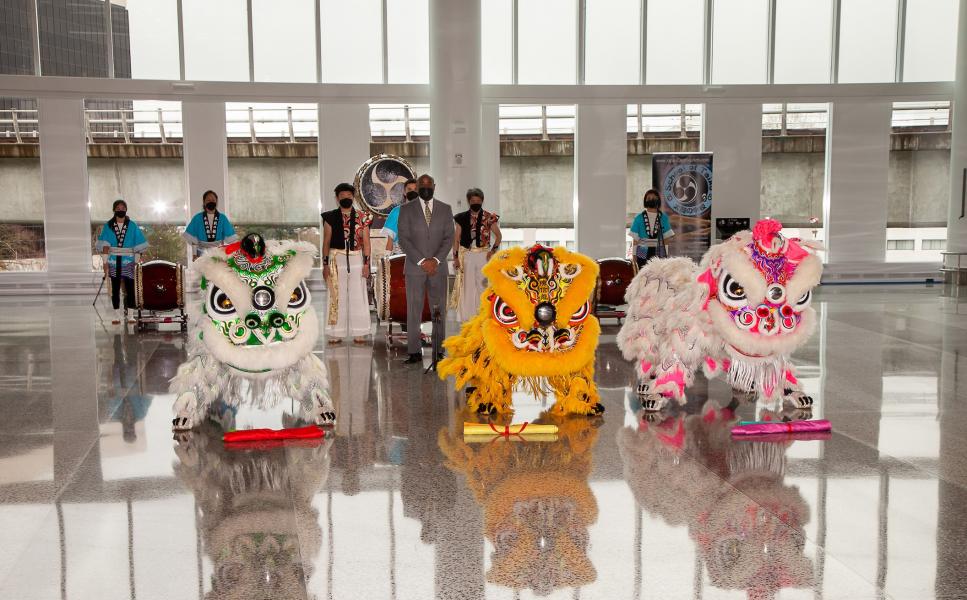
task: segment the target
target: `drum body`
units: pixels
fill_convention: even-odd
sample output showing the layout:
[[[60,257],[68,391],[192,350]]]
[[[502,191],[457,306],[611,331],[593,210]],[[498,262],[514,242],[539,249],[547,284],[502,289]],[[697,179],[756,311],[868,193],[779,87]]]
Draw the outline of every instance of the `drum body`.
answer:
[[[401,323],[407,323],[407,307],[405,287],[405,256],[399,254],[391,256],[384,256],[379,259],[377,277],[375,284],[378,317],[382,321]],[[429,322],[431,317],[428,301],[424,296],[422,322]]]
[[[633,262],[622,258],[606,258],[597,260],[599,268],[599,278],[597,298],[597,303],[602,305],[617,306],[625,304],[625,294],[628,286],[637,272]]]
[[[184,305],[184,266],[179,264],[161,260],[155,260],[136,266],[135,273],[136,306],[138,310],[156,311],[172,311],[182,309]]]

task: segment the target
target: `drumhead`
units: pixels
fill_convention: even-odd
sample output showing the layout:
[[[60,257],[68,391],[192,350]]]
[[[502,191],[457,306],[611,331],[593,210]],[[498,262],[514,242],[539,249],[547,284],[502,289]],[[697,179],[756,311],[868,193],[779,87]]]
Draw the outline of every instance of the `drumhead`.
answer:
[[[404,184],[407,179],[415,178],[416,174],[411,165],[404,159],[398,156],[387,154],[380,154],[370,158],[360,166],[355,177],[356,199],[357,207],[377,216],[386,217],[394,207],[402,203],[404,196]]]

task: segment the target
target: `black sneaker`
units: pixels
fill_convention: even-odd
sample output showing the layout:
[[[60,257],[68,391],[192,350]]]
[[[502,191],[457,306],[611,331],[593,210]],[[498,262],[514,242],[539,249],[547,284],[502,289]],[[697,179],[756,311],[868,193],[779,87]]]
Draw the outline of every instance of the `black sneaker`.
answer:
[[[405,365],[406,364],[411,364],[422,363],[422,354],[418,353],[414,354],[409,354],[407,359],[403,361]]]
[[[445,352],[441,352],[437,354],[437,361],[442,361],[446,356]]]

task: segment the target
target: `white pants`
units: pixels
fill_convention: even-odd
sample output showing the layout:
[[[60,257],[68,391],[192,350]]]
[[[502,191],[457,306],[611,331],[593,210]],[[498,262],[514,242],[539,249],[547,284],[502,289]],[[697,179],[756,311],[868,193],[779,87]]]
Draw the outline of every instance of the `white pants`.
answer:
[[[364,267],[361,255],[349,255],[349,266],[352,272],[347,272],[346,255],[333,252],[330,257],[330,261],[336,265],[337,275],[337,294],[334,295],[330,285],[329,303],[336,301],[338,306],[336,324],[330,323],[327,317],[326,338],[341,339],[347,337],[359,337],[369,335],[371,331],[371,323],[369,309],[369,302],[364,278],[362,276]]]
[[[462,252],[461,265],[463,272],[462,288],[457,309],[458,321],[464,322],[476,316],[480,307],[480,297],[487,287],[487,280],[481,271],[487,262],[487,252]]]

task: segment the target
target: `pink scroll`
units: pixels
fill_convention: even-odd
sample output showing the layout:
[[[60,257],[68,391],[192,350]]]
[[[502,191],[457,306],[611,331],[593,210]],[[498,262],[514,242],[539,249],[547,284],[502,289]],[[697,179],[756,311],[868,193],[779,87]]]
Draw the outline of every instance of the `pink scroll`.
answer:
[[[761,422],[736,426],[732,428],[731,433],[733,437],[741,437],[780,434],[802,434],[827,433],[831,431],[831,423],[827,420],[801,420],[797,421],[789,421]]]

